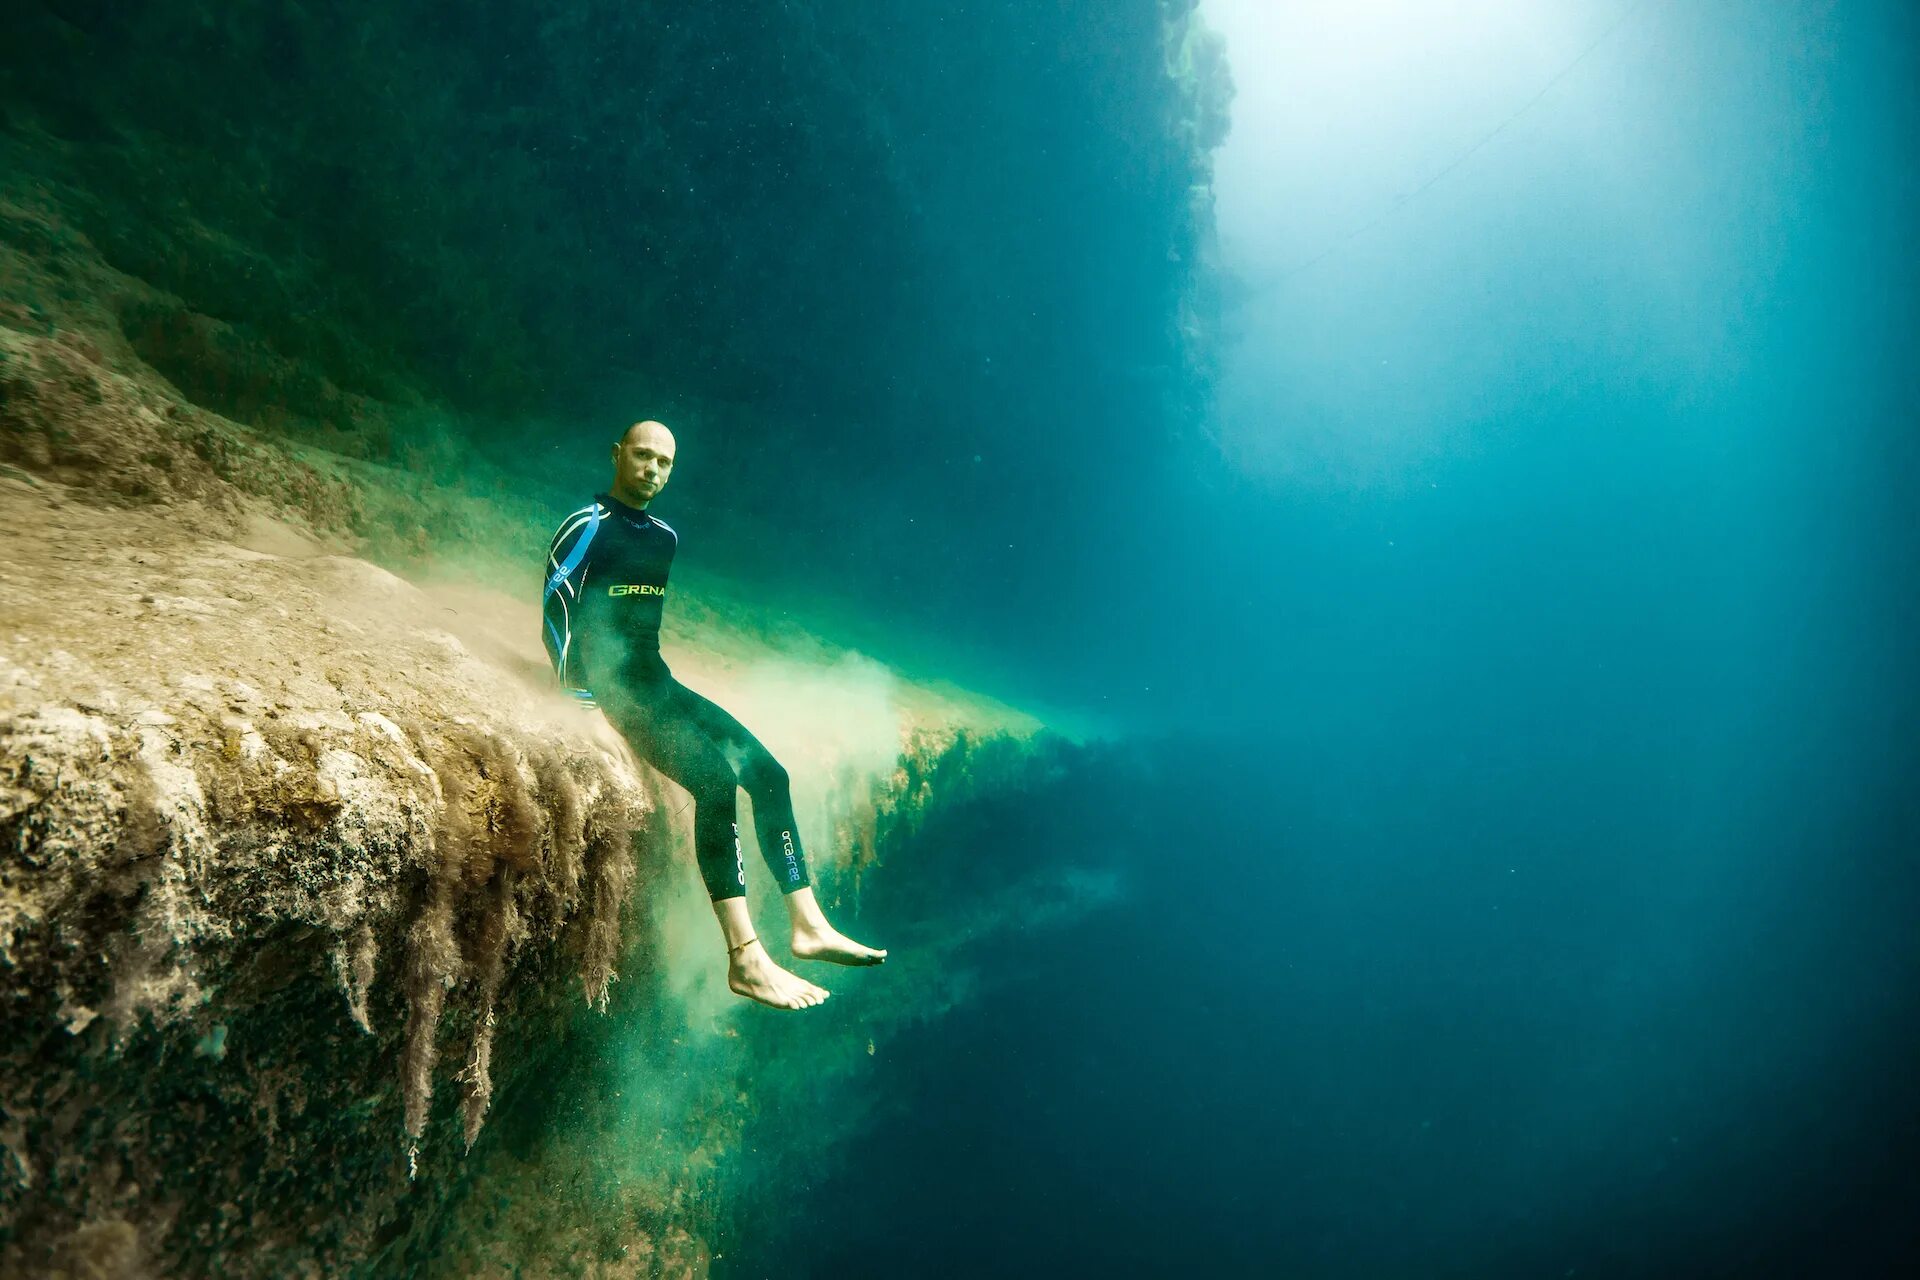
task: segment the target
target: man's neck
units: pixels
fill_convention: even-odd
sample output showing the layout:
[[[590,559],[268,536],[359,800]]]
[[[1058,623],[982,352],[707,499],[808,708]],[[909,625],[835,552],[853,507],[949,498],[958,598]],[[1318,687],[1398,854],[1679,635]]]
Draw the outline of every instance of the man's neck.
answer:
[[[649,499],[636,499],[633,495],[616,487],[609,491],[609,496],[623,505],[636,510],[645,511]]]

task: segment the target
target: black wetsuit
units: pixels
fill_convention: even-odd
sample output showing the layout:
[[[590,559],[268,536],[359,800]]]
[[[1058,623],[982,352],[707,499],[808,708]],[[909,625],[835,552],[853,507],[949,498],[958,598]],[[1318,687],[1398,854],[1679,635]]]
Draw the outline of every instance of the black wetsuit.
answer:
[[[659,652],[659,636],[669,572],[678,538],[670,527],[648,513],[604,494],[563,521],[551,544],[547,564],[543,639],[563,687],[577,699],[596,704],[639,756],[691,793],[695,806],[695,843],[699,869],[712,899],[743,896],[746,878],[739,843],[736,788],[744,787],[752,799],[757,839],[764,859],[783,892],[791,893],[810,883],[784,769],[749,731],[725,710],[675,680]]]

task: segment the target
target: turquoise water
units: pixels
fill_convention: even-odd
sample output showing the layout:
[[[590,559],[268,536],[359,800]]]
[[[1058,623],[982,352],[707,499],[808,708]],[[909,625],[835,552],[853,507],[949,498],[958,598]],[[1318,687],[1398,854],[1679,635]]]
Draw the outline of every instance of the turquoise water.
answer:
[[[757,1181],[781,1243],[738,1241],[727,1274],[1532,1276],[1897,1274],[1917,1256],[1915,850],[1916,423],[1917,28],[1902,6],[1644,5],[1550,98],[1444,182],[1304,271],[1284,270],[1344,225],[1314,218],[1367,186],[1349,173],[1288,174],[1307,211],[1239,219],[1243,296],[1230,310],[1214,425],[1226,462],[1143,460],[1138,506],[1112,533],[1120,567],[1101,566],[1123,647],[1148,634],[1113,690],[1149,723],[1125,765],[1093,766],[1031,808],[927,838],[917,855],[991,874],[1010,844],[1042,859],[1122,868],[1122,899],[1065,930],[994,945],[982,997],[891,1046],[884,1119],[825,1171],[765,1166]],[[1543,79],[1628,8],[1594,6],[1542,57]],[[1263,141],[1239,115],[1220,170]]]

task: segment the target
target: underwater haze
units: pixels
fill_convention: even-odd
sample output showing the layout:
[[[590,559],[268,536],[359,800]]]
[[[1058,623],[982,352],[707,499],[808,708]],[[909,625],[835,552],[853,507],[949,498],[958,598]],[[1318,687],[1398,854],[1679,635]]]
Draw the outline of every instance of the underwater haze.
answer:
[[[1905,0],[942,0],[683,5],[665,0],[193,3],[27,0],[0,55],[0,467],[5,676],[0,738],[10,896],[125,845],[65,898],[2,899],[0,1040],[0,1267],[34,1275],[689,1276],[1877,1277],[1920,1264],[1920,502],[1920,8]],[[874,970],[801,966],[833,999],[787,1014],[732,999],[676,791],[584,746],[547,706],[531,572],[560,519],[606,487],[608,443],[641,417],[675,429],[675,477],[651,509],[678,531],[666,656],[749,724],[787,766],[821,897],[848,933],[891,950]],[[340,751],[387,759],[322,716],[258,734],[324,671],[333,720],[382,724],[436,799],[396,810],[385,862],[338,839]],[[197,795],[219,850],[152,872],[186,819],[116,781],[95,826],[43,856],[44,811],[114,760]],[[296,674],[224,684],[204,742],[154,746],[192,713],[105,695],[87,663],[214,698],[200,665],[256,649]],[[85,559],[114,607],[153,606],[165,628],[71,616],[27,544]],[[183,654],[167,638],[242,602],[232,566],[277,577],[252,621]],[[302,887],[349,869],[310,919],[283,907],[256,855]],[[582,835],[572,863],[486,842],[569,823]],[[539,783],[459,829],[446,797],[502,791]],[[282,758],[313,785],[270,796],[247,762]],[[639,796],[630,831],[580,797]],[[780,911],[749,855],[756,919]],[[238,907],[186,937],[225,884]]]

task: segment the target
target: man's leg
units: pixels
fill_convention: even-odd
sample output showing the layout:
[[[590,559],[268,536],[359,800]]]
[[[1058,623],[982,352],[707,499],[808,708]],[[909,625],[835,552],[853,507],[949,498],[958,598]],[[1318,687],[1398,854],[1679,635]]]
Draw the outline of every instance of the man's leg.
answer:
[[[674,680],[674,696],[690,721],[704,730],[721,749],[752,800],[756,839],[766,864],[784,894],[792,928],[792,952],[797,957],[860,966],[884,963],[886,952],[849,939],[829,924],[813,892],[792,804],[788,773],[757,739],[728,711]]]
[[[596,698],[606,719],[626,739],[637,755],[690,793],[694,803],[695,857],[728,946],[730,988],[736,993],[778,1008],[804,1008],[826,1000],[828,992],[778,966],[758,940],[746,907],[744,869],[739,850],[737,820],[737,776],[718,744],[691,719],[665,687],[634,690],[596,690]]]
[[[790,894],[810,885],[805,856],[793,811],[788,773],[747,728],[717,704],[675,681],[672,695],[689,721],[705,732],[723,754],[732,771],[753,802],[755,836],[765,864],[783,893]]]
[[[649,689],[598,696],[603,713],[639,756],[688,792],[694,803],[695,858],[711,900],[745,895],[745,877],[739,849],[736,799],[737,781],[734,770],[713,740],[677,709],[671,697],[653,696]]]

